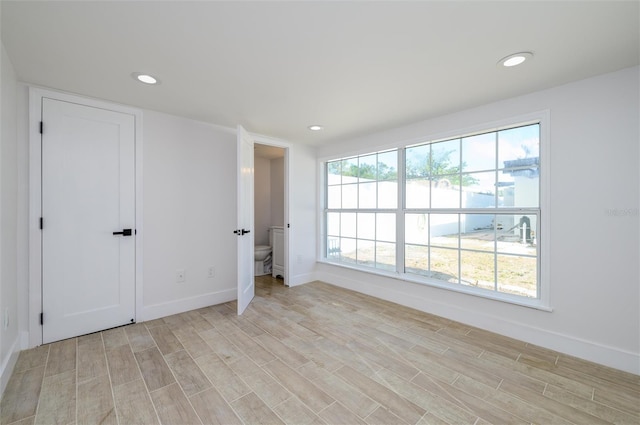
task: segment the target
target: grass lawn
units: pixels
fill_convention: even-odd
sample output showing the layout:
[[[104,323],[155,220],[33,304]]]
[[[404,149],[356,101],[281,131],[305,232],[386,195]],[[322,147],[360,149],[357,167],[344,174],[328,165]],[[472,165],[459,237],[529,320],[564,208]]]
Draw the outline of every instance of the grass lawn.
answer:
[[[420,275],[446,282],[478,287],[490,290],[530,297],[537,297],[537,287],[536,246],[522,243],[516,240],[498,240],[497,245],[497,255],[493,254],[494,242],[483,236],[475,238],[471,235],[463,235],[461,241],[463,250],[457,251],[457,238],[440,237],[432,239],[431,256],[427,246],[407,245],[405,252],[405,272]],[[342,261],[384,269],[395,270],[395,250],[392,245],[380,246],[376,249],[374,242],[364,243],[355,251],[341,253]]]

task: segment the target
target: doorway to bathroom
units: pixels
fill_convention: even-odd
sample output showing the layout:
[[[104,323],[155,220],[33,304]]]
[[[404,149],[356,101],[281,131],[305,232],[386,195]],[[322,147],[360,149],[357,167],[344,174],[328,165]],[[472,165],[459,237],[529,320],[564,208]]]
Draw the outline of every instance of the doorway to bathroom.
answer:
[[[255,142],[254,147],[254,238],[254,276],[270,276],[276,279],[284,285],[288,287],[288,254],[288,202],[287,191],[288,185],[287,160],[288,148]]]

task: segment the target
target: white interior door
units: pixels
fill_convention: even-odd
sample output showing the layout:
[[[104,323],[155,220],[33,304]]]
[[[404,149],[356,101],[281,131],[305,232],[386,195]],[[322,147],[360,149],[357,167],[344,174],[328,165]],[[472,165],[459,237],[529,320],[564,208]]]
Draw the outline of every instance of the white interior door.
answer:
[[[253,298],[255,293],[254,276],[254,151],[254,142],[246,130],[238,125],[237,136],[237,174],[237,201],[238,217],[236,233],[237,239],[238,295],[237,301],[238,315],[242,314]]]
[[[135,322],[135,119],[133,115],[56,100],[44,98],[42,102],[43,133],[42,138],[42,276],[43,342],[46,343]]]

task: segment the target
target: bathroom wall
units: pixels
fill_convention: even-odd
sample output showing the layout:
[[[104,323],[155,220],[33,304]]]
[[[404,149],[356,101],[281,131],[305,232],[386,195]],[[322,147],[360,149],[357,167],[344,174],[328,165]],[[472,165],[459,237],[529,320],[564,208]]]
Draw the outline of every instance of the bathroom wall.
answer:
[[[254,219],[255,245],[269,245],[269,227],[275,225],[280,226],[284,226],[284,183],[285,179],[284,161],[284,157],[272,159],[256,156],[254,160]]]
[[[271,225],[272,217],[271,168],[271,162],[269,159],[256,156],[254,159],[254,217],[255,245],[269,245],[268,230]]]
[[[271,176],[270,174],[271,198],[271,225],[276,226],[284,226],[284,207],[285,203],[284,194],[285,174],[284,157],[280,158],[272,159],[270,162]]]

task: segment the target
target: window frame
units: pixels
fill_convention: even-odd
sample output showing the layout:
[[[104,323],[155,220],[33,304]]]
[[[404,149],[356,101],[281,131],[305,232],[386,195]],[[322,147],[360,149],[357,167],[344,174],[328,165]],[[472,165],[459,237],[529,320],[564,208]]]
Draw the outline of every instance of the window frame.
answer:
[[[550,121],[548,109],[488,123],[481,123],[462,129],[455,129],[410,140],[406,140],[361,150],[319,158],[319,206],[318,245],[317,262],[417,284],[433,287],[546,311],[552,311],[550,304],[549,263],[550,257],[549,206],[549,172],[550,168],[549,147]],[[530,214],[532,210],[537,210],[536,236],[537,284],[538,296],[534,298],[478,288],[457,283],[448,283],[405,272],[405,214],[425,209],[405,208],[406,198],[405,169],[406,165],[405,148],[471,136],[539,123],[539,183],[538,206],[529,208],[509,207],[480,208],[476,209],[450,208],[438,209],[437,213],[466,214]],[[327,255],[327,212],[338,212],[327,208],[327,162],[373,154],[396,149],[398,160],[397,167],[398,197],[396,209],[354,209],[340,212],[364,212],[373,213],[394,212],[396,216],[396,269],[392,271],[332,260]],[[463,250],[459,244],[456,249],[459,258]],[[462,267],[459,263],[458,270]]]

